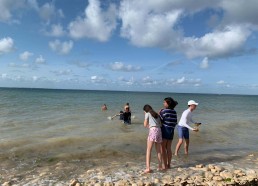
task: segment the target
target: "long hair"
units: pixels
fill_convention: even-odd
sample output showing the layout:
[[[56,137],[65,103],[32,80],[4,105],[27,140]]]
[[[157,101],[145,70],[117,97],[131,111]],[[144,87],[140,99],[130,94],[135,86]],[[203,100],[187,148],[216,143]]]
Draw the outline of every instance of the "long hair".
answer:
[[[147,105],[144,105],[143,109],[145,112],[149,112],[152,116],[152,117],[157,118],[160,116],[154,111],[150,105],[146,104]]]
[[[163,100],[168,104],[168,108],[173,110],[176,106],[178,103],[178,102],[173,99],[174,98],[168,97]]]

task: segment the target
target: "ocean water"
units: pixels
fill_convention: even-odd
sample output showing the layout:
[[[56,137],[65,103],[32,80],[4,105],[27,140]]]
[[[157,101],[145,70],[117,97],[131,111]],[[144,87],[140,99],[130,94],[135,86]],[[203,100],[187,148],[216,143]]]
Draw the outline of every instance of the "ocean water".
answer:
[[[257,131],[258,127],[258,96],[234,95],[192,94],[170,93],[132,92],[108,91],[56,90],[40,89],[24,89],[0,88],[0,160],[3,162],[12,160],[25,162],[34,159],[39,159],[44,162],[55,159],[61,160],[78,159],[91,159],[93,160],[101,158],[116,160],[121,163],[125,160],[140,161],[144,161],[146,148],[146,141],[148,130],[143,127],[144,114],[142,109],[145,104],[149,104],[158,112],[163,106],[163,98],[170,96],[179,102],[175,109],[180,117],[182,113],[187,107],[187,101],[193,99],[200,104],[194,112],[194,119],[202,124],[198,133],[190,132],[190,144],[189,153],[192,161],[209,161],[212,159],[223,161],[229,161],[232,156],[239,156],[258,151],[257,141],[258,142]],[[116,118],[110,121],[108,118],[118,113],[126,102],[129,102],[134,118],[131,125],[124,125]],[[109,109],[106,111],[101,111],[101,105],[105,103]],[[173,145],[173,151],[178,139],[176,130]],[[183,155],[183,146],[179,152]]]

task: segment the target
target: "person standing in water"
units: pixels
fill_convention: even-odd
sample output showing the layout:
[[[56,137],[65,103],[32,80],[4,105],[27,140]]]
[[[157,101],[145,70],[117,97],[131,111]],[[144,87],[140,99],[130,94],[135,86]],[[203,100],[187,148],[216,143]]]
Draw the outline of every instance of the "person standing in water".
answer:
[[[159,113],[163,124],[162,125],[161,129],[162,133],[162,154],[164,166],[163,168],[166,169],[170,168],[170,165],[172,157],[172,149],[171,151],[172,142],[174,134],[174,129],[177,124],[177,113],[174,109],[178,102],[173,99],[174,98],[168,97],[166,98],[165,98],[163,103],[164,107],[164,109],[161,109],[160,113]]]
[[[180,120],[178,124],[178,134],[179,140],[176,146],[175,153],[176,157],[178,154],[178,152],[183,142],[184,141],[185,141],[184,146],[185,154],[188,155],[189,141],[189,129],[196,132],[198,131],[198,128],[193,128],[188,125],[191,123],[195,123],[198,125],[202,124],[200,123],[196,123],[192,118],[192,113],[196,108],[198,104],[194,100],[190,100],[189,102],[188,100],[188,109],[187,109],[183,112]]]
[[[161,127],[161,123],[159,115],[153,110],[151,106],[147,104],[143,108],[145,114],[144,127],[149,128],[149,132],[147,140],[146,160],[146,168],[144,172],[145,173],[150,173],[152,170],[150,168],[151,153],[153,145],[155,144],[158,160],[158,170],[162,170],[162,163],[161,146],[162,140]]]

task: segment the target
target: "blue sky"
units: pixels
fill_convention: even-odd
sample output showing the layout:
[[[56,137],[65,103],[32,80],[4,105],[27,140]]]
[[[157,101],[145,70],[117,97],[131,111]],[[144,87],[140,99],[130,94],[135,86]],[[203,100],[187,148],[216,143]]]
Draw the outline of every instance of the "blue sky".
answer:
[[[257,49],[258,39],[258,0],[197,0],[193,1],[181,0],[91,0],[0,0],[0,87],[9,87],[50,88],[73,89],[144,91],[194,93],[243,94],[258,94],[258,53]]]

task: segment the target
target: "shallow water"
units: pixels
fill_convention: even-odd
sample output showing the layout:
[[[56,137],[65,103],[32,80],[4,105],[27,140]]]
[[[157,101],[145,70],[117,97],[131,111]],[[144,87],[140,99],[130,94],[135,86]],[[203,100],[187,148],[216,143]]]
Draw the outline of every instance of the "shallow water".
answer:
[[[258,96],[226,95],[192,94],[158,93],[136,92],[96,91],[58,90],[35,89],[0,89],[0,157],[2,161],[13,160],[16,162],[38,159],[42,161],[50,161],[54,159],[86,159],[95,160],[102,158],[113,160],[123,163],[125,159],[135,161],[144,161],[146,146],[146,141],[148,130],[143,127],[143,114],[142,107],[146,104],[151,104],[157,112],[162,108],[164,98],[170,96],[177,100],[179,104],[176,108],[179,119],[183,110],[187,108],[186,104],[189,99],[193,99],[201,104],[198,107],[194,112],[194,119],[203,123],[198,133],[190,132],[190,152],[191,156],[186,159],[183,158],[178,160],[183,162],[188,161],[188,163],[199,161],[208,161],[211,157],[215,160],[230,160],[233,156],[237,156],[258,150],[257,142],[258,104]],[[133,118],[132,125],[124,125],[116,118],[110,121],[108,117],[113,116],[121,110],[126,102],[130,102]],[[108,110],[103,112],[99,109],[104,102],[108,106]],[[177,140],[177,131],[175,131],[175,136],[173,144],[173,150]],[[183,154],[183,147],[179,153]]]

